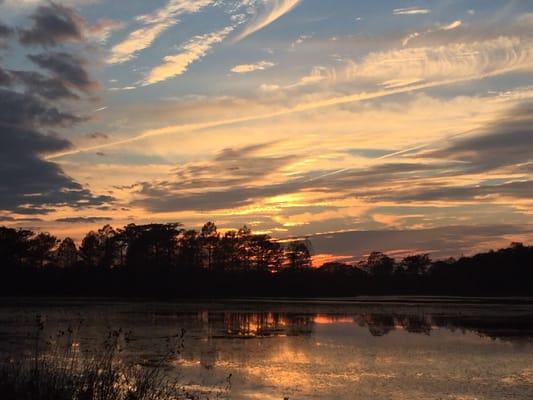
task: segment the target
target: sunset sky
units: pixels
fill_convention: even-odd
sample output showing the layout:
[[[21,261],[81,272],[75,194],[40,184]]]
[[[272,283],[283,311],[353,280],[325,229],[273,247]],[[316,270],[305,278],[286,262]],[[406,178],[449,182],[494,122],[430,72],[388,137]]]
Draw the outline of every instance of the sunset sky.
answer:
[[[0,0],[0,224],[44,230],[78,239],[87,231],[105,225],[178,221],[194,229],[211,219],[223,230],[245,225],[278,238],[309,237],[319,260],[356,258],[375,249],[397,254],[425,250],[441,258],[533,239],[533,1],[490,0],[467,1],[259,0],[73,0],[52,2],[36,0]]]

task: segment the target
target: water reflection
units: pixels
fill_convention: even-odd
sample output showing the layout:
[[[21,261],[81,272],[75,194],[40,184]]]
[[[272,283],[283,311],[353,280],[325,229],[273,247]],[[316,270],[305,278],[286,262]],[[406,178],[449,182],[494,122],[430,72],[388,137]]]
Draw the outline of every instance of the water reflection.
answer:
[[[454,313],[443,314],[429,310],[420,312],[400,313],[385,308],[379,312],[363,312],[329,314],[319,313],[307,313],[240,311],[224,311],[226,312],[203,310],[190,316],[178,315],[178,320],[186,324],[198,324],[205,338],[215,339],[220,338],[248,339],[284,336],[301,336],[312,335],[317,325],[326,325],[353,324],[367,329],[372,336],[379,337],[389,334],[394,331],[400,330],[414,334],[430,335],[434,329],[445,329],[454,332],[472,332],[482,336],[510,341],[524,339],[533,338],[533,315],[517,315],[513,313],[496,313],[485,315]]]
[[[533,384],[533,300],[516,303],[439,301],[379,303],[329,302],[288,303],[278,302],[172,303],[54,301],[49,300],[42,302],[7,302],[0,306],[0,352],[31,346],[29,336],[36,313],[46,316],[45,333],[49,335],[80,320],[83,324],[75,343],[85,353],[97,351],[100,340],[109,328],[120,328],[130,333],[124,357],[147,365],[159,363],[184,328],[185,332],[183,348],[165,361],[168,374],[178,374],[188,388],[205,388],[224,385],[228,376],[232,373],[232,399],[370,399],[458,399],[499,400],[503,398],[531,399]]]

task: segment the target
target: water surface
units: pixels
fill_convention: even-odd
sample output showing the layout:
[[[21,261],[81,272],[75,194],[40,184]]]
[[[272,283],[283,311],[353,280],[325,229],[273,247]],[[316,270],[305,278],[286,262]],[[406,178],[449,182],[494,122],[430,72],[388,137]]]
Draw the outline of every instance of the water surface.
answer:
[[[41,315],[45,320],[45,334],[51,337],[60,329],[81,326],[77,333],[80,347],[89,351],[96,350],[110,329],[131,330],[124,357],[144,365],[156,364],[168,353],[169,345],[185,329],[183,350],[165,362],[165,371],[193,388],[226,386],[231,373],[231,399],[394,399],[436,399],[469,400],[533,399],[533,299],[486,299],[385,297],[323,300],[263,300],[162,302],[72,299],[2,299],[0,309],[0,353],[23,351],[31,346],[36,316]]]

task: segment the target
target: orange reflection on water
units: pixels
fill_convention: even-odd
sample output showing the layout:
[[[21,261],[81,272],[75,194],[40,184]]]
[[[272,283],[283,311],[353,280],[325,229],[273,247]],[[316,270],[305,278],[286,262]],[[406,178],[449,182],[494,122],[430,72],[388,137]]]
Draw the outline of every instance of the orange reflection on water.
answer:
[[[321,314],[317,314],[312,321],[316,324],[329,324],[348,323],[352,323],[354,322],[353,317],[342,316],[330,315]]]

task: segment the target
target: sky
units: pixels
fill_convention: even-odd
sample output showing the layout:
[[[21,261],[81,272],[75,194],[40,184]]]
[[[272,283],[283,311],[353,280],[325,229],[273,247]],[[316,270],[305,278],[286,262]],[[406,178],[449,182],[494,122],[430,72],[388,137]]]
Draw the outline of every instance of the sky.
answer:
[[[0,0],[0,224],[46,231],[80,240],[84,233],[108,223],[118,227],[129,223],[178,222],[195,229],[212,220],[222,231],[246,226],[280,239],[309,237],[317,262],[334,259],[351,261],[378,249],[398,256],[416,251],[429,252],[436,257],[456,256],[533,239],[533,1],[493,0],[392,1],[320,0],[68,0],[52,2],[37,0]]]

